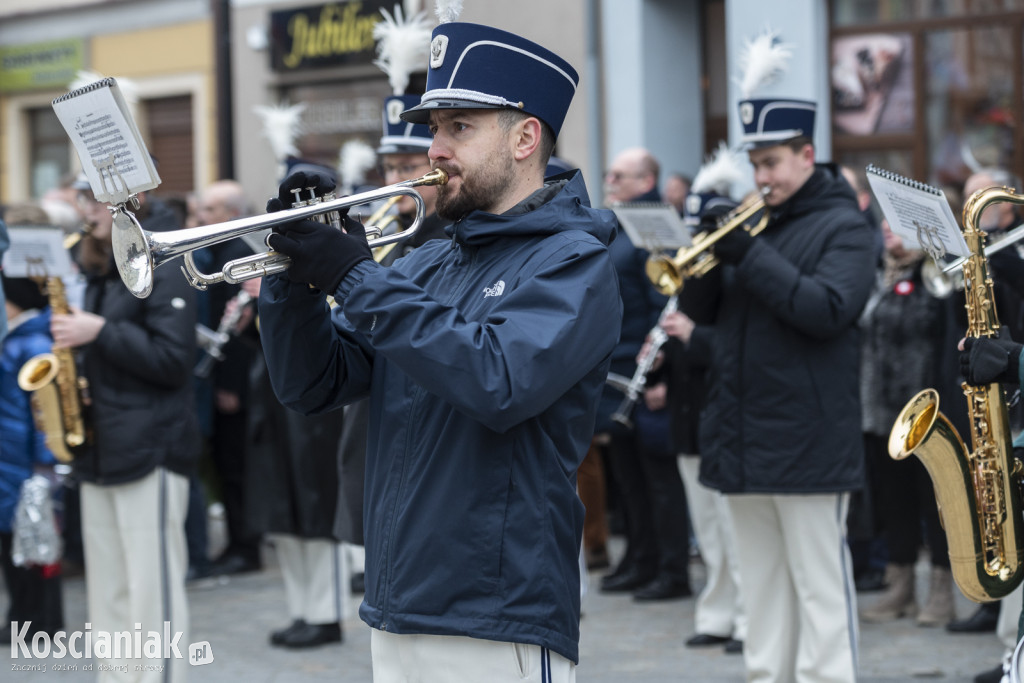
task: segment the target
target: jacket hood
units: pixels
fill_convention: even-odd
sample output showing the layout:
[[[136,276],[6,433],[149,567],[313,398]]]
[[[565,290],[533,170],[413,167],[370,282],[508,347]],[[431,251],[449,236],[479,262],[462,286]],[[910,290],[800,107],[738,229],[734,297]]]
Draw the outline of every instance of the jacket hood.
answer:
[[[844,204],[859,212],[856,196],[849,184],[842,180],[837,166],[832,163],[818,163],[809,179],[794,195],[772,212],[774,220],[797,217],[812,212]]]
[[[446,233],[459,243],[469,246],[479,246],[501,237],[545,236],[568,230],[579,230],[589,233],[607,246],[614,239],[617,223],[614,213],[608,210],[592,208],[582,174],[578,170],[548,178],[542,188],[504,214],[497,215],[475,210],[446,228]],[[557,213],[559,220],[552,220],[546,215],[552,211]]]
[[[13,338],[24,335],[43,334],[49,335],[50,317],[50,309],[47,307],[38,314],[25,320],[15,327],[9,330],[9,336]]]

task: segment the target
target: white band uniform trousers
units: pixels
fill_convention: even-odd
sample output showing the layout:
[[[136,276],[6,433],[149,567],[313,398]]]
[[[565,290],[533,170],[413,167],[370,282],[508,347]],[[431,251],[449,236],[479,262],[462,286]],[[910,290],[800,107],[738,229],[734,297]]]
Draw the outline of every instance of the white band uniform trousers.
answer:
[[[342,598],[340,544],[332,540],[304,538],[292,535],[274,534],[273,539],[282,572],[289,614],[292,619],[303,619],[307,624],[321,625],[342,622]]]
[[[685,455],[677,458],[685,489],[691,521],[706,572],[705,586],[698,595],[695,606],[695,633],[733,638],[745,642],[747,634],[747,620],[740,589],[740,579],[734,531],[725,497],[719,492],[699,483],[700,457]]]
[[[97,633],[134,632],[136,624],[140,624],[143,644],[150,630],[159,634],[163,645],[164,621],[170,622],[169,634],[183,633],[177,643],[182,659],[174,658],[173,650],[169,659],[125,656],[119,659],[93,659],[97,663],[126,667],[126,671],[100,671],[97,680],[101,683],[156,683],[161,682],[182,683],[187,679],[189,638],[185,577],[188,559],[184,527],[189,485],[186,477],[158,468],[139,480],[117,485],[98,485],[87,483],[81,484],[81,510],[89,620],[95,644]],[[152,670],[136,671],[137,666],[147,669],[163,667],[163,672]]]
[[[417,634],[397,634],[371,628],[371,649],[374,683],[519,683],[575,683],[575,664],[547,648],[539,646],[479,639],[462,636],[448,636]]]
[[[774,683],[853,683],[856,679],[858,625],[851,564],[845,533],[849,494],[784,495],[726,494],[735,530],[742,588],[748,619],[748,634],[743,651],[748,681],[770,681]]]

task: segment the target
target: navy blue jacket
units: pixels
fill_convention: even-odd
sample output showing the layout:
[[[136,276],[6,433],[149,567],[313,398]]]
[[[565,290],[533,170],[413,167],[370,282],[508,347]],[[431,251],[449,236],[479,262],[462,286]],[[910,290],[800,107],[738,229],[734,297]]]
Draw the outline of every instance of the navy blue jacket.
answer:
[[[455,635],[543,645],[576,662],[578,658],[580,591],[578,560],[584,510],[575,492],[577,470],[593,434],[597,400],[603,386],[620,325],[621,301],[607,247],[617,225],[613,213],[592,209],[580,174],[549,186],[501,216],[474,212],[446,229],[452,240],[433,240],[386,268],[365,260],[348,273],[335,294],[342,310],[327,317],[323,295],[280,277],[269,277],[260,295],[261,333],[275,391],[283,404],[305,413],[323,412],[370,394],[365,500],[366,593],[359,615],[372,627],[393,632]]]

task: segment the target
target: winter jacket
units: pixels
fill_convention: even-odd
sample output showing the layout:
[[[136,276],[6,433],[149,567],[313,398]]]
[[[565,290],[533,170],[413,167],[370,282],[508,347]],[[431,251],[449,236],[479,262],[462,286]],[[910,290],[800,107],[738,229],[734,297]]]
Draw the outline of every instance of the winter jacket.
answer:
[[[623,303],[623,313],[619,342],[614,351],[610,371],[629,378],[633,377],[637,368],[636,358],[648,334],[654,326],[667,302],[667,298],[655,289],[646,274],[645,267],[649,254],[646,250],[635,247],[621,227],[616,238],[608,248],[615,268]],[[622,404],[624,397],[623,392],[609,385],[603,389],[594,433],[621,433],[624,428],[612,420],[611,416]],[[659,202],[660,198],[655,189],[648,193],[635,198],[634,202]]]
[[[44,435],[36,429],[31,412],[30,395],[18,386],[17,375],[22,366],[36,355],[49,352],[53,346],[49,331],[49,308],[42,312],[25,312],[17,320],[22,321],[10,329],[0,352],[0,532],[9,534],[22,483],[31,476],[36,464],[49,465],[56,461],[45,445]]]
[[[584,511],[575,491],[576,471],[590,443],[598,400],[618,334],[622,305],[607,248],[617,223],[610,212],[591,209],[580,173],[545,187],[502,216],[473,212],[447,229],[452,241],[433,240],[386,268],[365,260],[348,273],[335,293],[342,309],[328,319],[321,294],[280,277],[269,277],[260,295],[261,333],[275,391],[284,404],[308,414],[328,410],[370,394],[365,497],[366,592],[359,614],[372,627],[392,632],[456,635],[545,646],[576,662],[578,658],[580,591],[578,560]]]
[[[966,421],[966,403],[958,385],[959,373],[956,343],[964,331],[954,324],[953,297],[940,299],[933,297],[922,284],[920,260],[898,273],[890,286],[885,286],[880,278],[861,319],[862,357],[860,377],[864,433],[887,438],[900,411],[917,393],[926,388],[933,388],[940,392],[940,410],[959,427]]]
[[[857,321],[874,282],[874,235],[857,208],[854,194],[833,165],[818,165],[810,179],[784,204],[772,210],[769,225],[735,267],[724,267],[718,313],[713,327],[698,327],[690,343],[708,346],[712,359],[706,408],[701,419],[701,482],[725,493],[829,493],[860,489],[864,475],[858,378],[859,348]]]
[[[108,274],[88,276],[84,309],[104,317],[106,321],[96,340],[80,348],[79,372],[87,379],[92,403],[88,413],[94,430],[95,445],[91,452],[74,460],[74,472],[82,480],[104,485],[123,483],[139,479],[159,467],[188,476],[193,470],[200,452],[200,436],[194,404],[192,372],[196,356],[196,293],[173,265],[155,268],[153,293],[147,298],[137,298],[125,287],[112,263]],[[142,227],[150,231],[167,225],[173,216],[164,205],[149,199],[150,212]]]

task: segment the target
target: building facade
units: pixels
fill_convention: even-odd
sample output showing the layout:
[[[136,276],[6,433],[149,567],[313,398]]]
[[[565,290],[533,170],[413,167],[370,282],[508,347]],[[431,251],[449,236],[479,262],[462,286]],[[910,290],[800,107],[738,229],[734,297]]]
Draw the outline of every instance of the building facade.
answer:
[[[817,157],[863,168],[868,162],[941,186],[953,198],[971,170],[996,164],[1024,174],[1024,77],[1024,0],[789,0],[782,15],[779,4],[755,0],[539,0],[498,3],[469,0],[460,19],[502,27],[555,50],[577,68],[582,78],[555,152],[584,171],[595,203],[601,203],[602,168],[625,147],[647,146],[665,170],[693,174],[719,141],[738,142],[741,128],[736,109],[738,61],[744,42],[770,25],[794,49],[788,73],[758,94],[808,98],[818,102]],[[134,113],[164,180],[159,192],[186,192],[222,177],[235,177],[245,185],[256,208],[274,191],[281,171],[254,107],[305,102],[297,145],[303,157],[336,166],[342,143],[355,138],[375,147],[380,131],[380,104],[390,87],[373,60],[372,24],[395,0],[7,0],[0,10],[0,203],[37,197],[79,165],[48,104],[65,90],[79,68],[131,81],[138,98]],[[433,12],[432,0],[404,0],[406,13]]]

